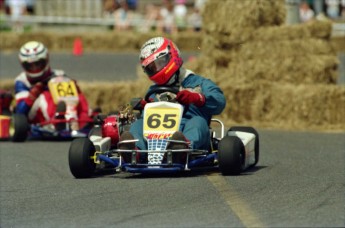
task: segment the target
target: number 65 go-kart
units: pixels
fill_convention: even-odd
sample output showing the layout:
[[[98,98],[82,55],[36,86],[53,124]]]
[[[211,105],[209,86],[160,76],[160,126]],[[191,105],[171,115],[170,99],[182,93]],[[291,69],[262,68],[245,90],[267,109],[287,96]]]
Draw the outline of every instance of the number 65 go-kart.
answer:
[[[115,169],[115,171],[120,171],[134,173],[170,173],[191,170],[206,167],[211,167],[218,168],[223,175],[237,175],[248,168],[256,165],[259,158],[259,140],[257,131],[251,127],[241,127],[243,126],[231,127],[225,134],[223,123],[217,119],[210,120],[218,125],[220,129],[219,137],[217,137],[215,129],[210,129],[211,133],[211,137],[204,140],[210,140],[211,147],[207,150],[192,149],[189,142],[183,141],[178,141],[178,143],[185,143],[187,149],[167,149],[167,144],[171,141],[177,142],[169,139],[175,131],[178,131],[184,110],[188,108],[174,102],[177,91],[168,87],[158,87],[145,96],[145,100],[149,102],[150,95],[157,94],[158,102],[147,103],[143,111],[143,133],[149,149],[145,150],[136,149],[130,150],[119,149],[120,145],[124,143],[132,143],[138,141],[137,139],[130,140],[126,140],[119,142],[119,135],[125,130],[129,128],[131,123],[136,119],[129,104],[126,110],[113,115],[106,116],[99,118],[100,122],[99,125],[94,127],[87,138],[82,138],[74,139],[71,144],[69,150],[69,165],[72,175],[76,178],[88,178],[95,174],[96,170],[109,169]],[[173,161],[173,155],[176,153],[184,153],[186,156],[182,163]],[[144,162],[138,161],[137,156],[147,153],[147,158]],[[125,156],[132,159],[123,159]]]

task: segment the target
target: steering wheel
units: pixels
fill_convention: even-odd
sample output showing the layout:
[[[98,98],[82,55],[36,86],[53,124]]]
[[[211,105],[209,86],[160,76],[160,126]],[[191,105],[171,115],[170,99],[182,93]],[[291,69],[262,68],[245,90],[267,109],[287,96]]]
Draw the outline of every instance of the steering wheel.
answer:
[[[144,98],[146,102],[151,102],[149,98],[150,98],[151,95],[156,93],[159,94],[166,92],[170,92],[176,95],[179,91],[178,89],[172,87],[162,86],[158,86],[160,87],[155,87],[150,90],[145,96],[145,98]]]

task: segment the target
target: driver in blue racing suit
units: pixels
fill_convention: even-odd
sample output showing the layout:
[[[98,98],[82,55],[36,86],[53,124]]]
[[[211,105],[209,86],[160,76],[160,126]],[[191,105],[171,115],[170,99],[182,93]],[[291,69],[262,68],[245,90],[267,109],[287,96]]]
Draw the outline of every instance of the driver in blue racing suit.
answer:
[[[147,76],[155,83],[149,89],[149,91],[158,86],[174,87],[179,91],[176,96],[176,100],[181,104],[189,107],[182,117],[182,122],[180,127],[180,131],[174,133],[170,139],[189,141],[193,149],[209,149],[210,139],[209,123],[213,115],[221,114],[225,106],[226,101],[222,91],[215,83],[210,80],[198,75],[191,71],[182,67],[183,63],[179,50],[175,44],[169,39],[162,37],[156,37],[147,41],[142,47],[140,53],[140,62],[143,69]],[[148,148],[143,137],[143,119],[139,119],[132,124],[129,132],[125,132],[121,135],[120,140],[139,139],[135,146],[143,150]],[[143,109],[147,101],[140,100],[139,104]],[[121,149],[134,149],[126,147],[124,143]]]

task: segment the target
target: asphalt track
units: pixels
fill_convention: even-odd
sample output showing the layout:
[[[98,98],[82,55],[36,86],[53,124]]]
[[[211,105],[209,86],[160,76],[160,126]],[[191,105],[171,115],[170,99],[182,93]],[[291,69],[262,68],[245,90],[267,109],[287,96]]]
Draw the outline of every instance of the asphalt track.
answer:
[[[85,81],[100,80],[105,81],[128,80],[133,80],[137,78],[137,72],[139,65],[139,54],[134,52],[130,53],[85,53],[81,56],[75,56],[71,53],[63,52],[58,53],[50,53],[50,63],[52,68],[64,70],[67,75],[72,78]],[[14,79],[22,70],[18,58],[18,54],[14,52],[0,52],[0,79]],[[185,62],[194,56],[198,55],[198,52],[189,52],[187,53],[183,53],[182,56]]]
[[[1,180],[0,203],[0,228],[13,227],[344,227],[345,223],[345,189],[344,182],[345,134],[301,133],[259,130],[261,146],[261,156],[258,167],[238,176],[221,176],[217,170],[207,170],[176,175],[144,175],[121,173],[108,173],[88,179],[74,179],[69,170],[68,161],[68,150],[70,142],[29,141],[24,143],[0,142],[0,176]]]
[[[58,53],[50,53],[51,63],[52,68],[63,69],[67,75],[78,80],[90,81],[95,80],[109,81],[120,80],[132,80],[137,78],[138,61],[138,53],[133,52],[129,53],[85,53],[81,56],[74,56],[72,53],[64,52]],[[0,79],[12,79],[20,73],[21,69],[16,52],[0,52]],[[338,53],[339,63],[339,68],[338,70],[339,74],[337,82],[343,86],[345,83],[345,53]],[[200,54],[199,52],[183,52],[182,56],[185,62]]]
[[[109,173],[82,180],[74,179],[69,170],[68,163],[68,150],[70,142],[29,141],[24,143],[0,142],[0,228],[15,227],[345,227],[345,134],[335,133],[287,132],[258,129],[260,134],[261,156],[258,167],[238,176],[221,176],[217,170],[205,170],[201,172],[189,172],[178,175],[140,175],[121,173]],[[137,64],[135,54],[124,54],[117,58],[114,54],[99,55],[94,54],[76,57],[68,53],[52,54],[52,62],[80,80],[87,78],[97,72],[106,80],[112,80],[133,79],[137,68],[131,66]],[[18,64],[14,54],[4,54],[8,57],[4,61],[1,53],[0,66],[0,75],[2,80],[5,71],[12,69],[10,62]]]

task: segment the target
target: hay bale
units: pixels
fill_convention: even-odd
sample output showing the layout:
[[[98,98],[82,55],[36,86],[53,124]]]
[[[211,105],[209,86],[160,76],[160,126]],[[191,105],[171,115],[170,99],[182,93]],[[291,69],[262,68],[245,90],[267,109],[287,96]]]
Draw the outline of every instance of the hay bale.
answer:
[[[239,30],[245,28],[249,28],[254,29],[260,26],[271,26],[284,24],[285,16],[284,0],[253,0],[249,1],[227,0],[222,0],[218,1],[207,1],[203,13],[203,24],[206,31],[220,33],[231,33],[235,30]]]
[[[119,109],[120,106],[130,103],[131,98],[138,97],[143,97],[147,90],[150,83],[147,79],[143,78],[136,81],[132,83],[124,82],[108,83],[110,82],[95,82],[91,83],[87,82],[79,82],[80,87],[83,92],[88,100],[90,107],[100,107],[104,113],[108,113]]]
[[[337,37],[332,37],[330,43],[331,41],[331,44],[334,50],[338,53],[340,53],[345,52],[345,36],[335,36]]]
[[[205,13],[205,34],[202,47],[202,55],[192,66],[195,71],[208,75],[223,89],[229,105],[221,116],[226,119],[230,119],[235,123],[254,123],[268,127],[275,125],[282,128],[315,129],[321,126],[325,128],[340,128],[345,129],[344,119],[337,109],[335,104],[344,104],[344,87],[333,86],[336,82],[338,60],[334,49],[330,42],[332,26],[330,22],[317,22],[288,26],[283,24],[283,19],[279,11],[285,4],[278,0],[274,6],[271,1],[208,1]],[[271,19],[265,19],[268,14]]]
[[[253,123],[257,126],[265,126],[271,128],[293,129],[304,130],[312,129],[316,130],[345,130],[345,109],[339,109],[339,105],[345,104],[345,87],[322,85],[299,85],[262,82],[256,85],[250,84],[240,84],[228,85],[223,88],[227,98],[228,103],[224,112],[220,117],[226,119],[232,119],[234,123],[245,124],[249,122]]]
[[[83,45],[84,51],[89,52],[100,51],[104,52],[125,51],[138,51],[145,42],[151,38],[157,36],[162,36],[162,34],[154,32],[151,33],[139,34],[135,32],[128,31],[119,33],[111,32],[98,33],[94,32],[84,33],[85,32],[71,33],[36,32],[19,35],[12,33],[2,33],[0,37],[0,49],[2,50],[17,51],[24,43],[32,40],[36,40],[42,42],[48,47],[50,51],[69,51],[73,49],[74,40],[77,38],[81,38]],[[182,34],[166,36],[173,40],[178,45],[180,49],[185,51],[190,50],[194,50],[198,47],[200,47],[202,38],[199,34],[193,33],[184,33]]]
[[[242,60],[236,60],[229,65],[223,79],[227,78],[231,78],[232,80],[255,84],[259,80],[265,80],[269,82],[291,83],[296,84],[315,84],[319,83],[330,84],[335,84],[337,79],[337,73],[336,69],[337,63],[333,57],[328,56],[310,55],[306,55],[306,56],[290,57],[282,59],[275,59],[271,58],[263,59],[258,63],[257,59]]]

